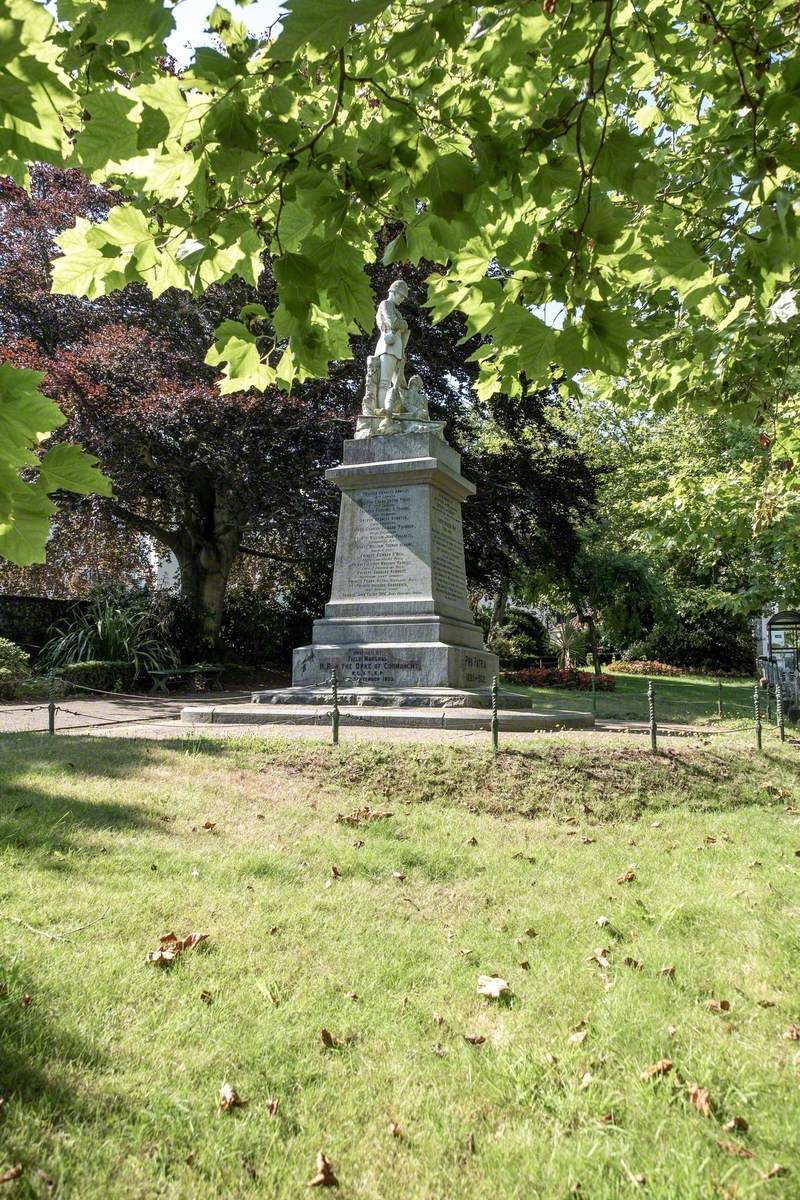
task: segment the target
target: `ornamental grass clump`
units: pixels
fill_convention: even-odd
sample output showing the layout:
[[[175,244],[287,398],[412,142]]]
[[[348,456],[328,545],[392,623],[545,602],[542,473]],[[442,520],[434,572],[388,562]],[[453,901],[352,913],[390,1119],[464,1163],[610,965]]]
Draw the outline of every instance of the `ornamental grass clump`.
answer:
[[[43,648],[40,657],[40,665],[48,670],[62,669],[80,663],[129,663],[137,677],[152,669],[160,669],[176,665],[178,658],[173,647],[162,635],[157,622],[144,599],[125,601],[111,597],[95,599],[88,607],[75,609],[61,622],[53,627],[53,635]]]

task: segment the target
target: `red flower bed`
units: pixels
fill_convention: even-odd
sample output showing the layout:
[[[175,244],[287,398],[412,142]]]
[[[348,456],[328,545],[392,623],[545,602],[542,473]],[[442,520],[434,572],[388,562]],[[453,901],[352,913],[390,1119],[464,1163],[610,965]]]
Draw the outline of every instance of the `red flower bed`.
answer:
[[[652,676],[679,676],[691,673],[688,669],[681,668],[653,660],[640,660],[638,661],[615,661],[609,665],[609,670],[624,674]]]
[[[502,678],[508,682],[535,687],[557,687],[590,692],[592,688],[592,678],[594,678],[596,690],[611,691],[615,689],[615,680],[608,675],[593,676],[591,672],[574,669],[544,668],[526,668],[522,670],[504,673]]]

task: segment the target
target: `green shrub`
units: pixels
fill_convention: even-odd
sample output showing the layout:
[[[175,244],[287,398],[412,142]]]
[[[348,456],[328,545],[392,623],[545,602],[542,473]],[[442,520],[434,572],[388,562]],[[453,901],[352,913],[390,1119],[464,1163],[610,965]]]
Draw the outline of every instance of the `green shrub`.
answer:
[[[69,684],[78,684],[83,687],[113,692],[130,691],[133,687],[137,677],[136,665],[132,662],[120,661],[89,661],[63,665],[57,672],[69,689]]]
[[[30,674],[30,667],[29,656],[10,639],[0,638],[0,700],[14,700],[19,698],[22,680]]]
[[[752,629],[747,615],[729,612],[726,608],[709,606],[707,594],[693,587],[679,594],[670,613],[659,619],[647,637],[629,646],[622,657],[629,661],[652,660],[670,664],[687,670],[752,676],[755,670],[755,649]]]

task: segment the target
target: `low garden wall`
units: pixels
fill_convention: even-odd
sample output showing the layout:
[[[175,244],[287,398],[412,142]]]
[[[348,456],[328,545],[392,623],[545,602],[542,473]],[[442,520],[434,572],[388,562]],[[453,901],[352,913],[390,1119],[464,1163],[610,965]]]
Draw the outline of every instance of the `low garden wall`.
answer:
[[[7,638],[19,645],[29,653],[38,651],[47,640],[50,627],[65,616],[73,608],[86,602],[73,599],[56,599],[45,597],[6,595],[0,595],[0,637]]]

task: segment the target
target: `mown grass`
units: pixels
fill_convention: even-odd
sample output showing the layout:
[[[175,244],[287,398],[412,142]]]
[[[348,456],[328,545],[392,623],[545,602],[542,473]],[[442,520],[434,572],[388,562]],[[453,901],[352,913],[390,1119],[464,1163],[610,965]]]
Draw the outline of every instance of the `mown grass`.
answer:
[[[782,1036],[799,1019],[800,813],[797,748],[770,742],[765,756],[733,738],[676,747],[654,757],[622,738],[542,737],[493,759],[485,750],[384,744],[343,745],[188,737],[169,742],[21,736],[0,739],[0,958],[7,990],[0,1007],[0,1173],[18,1163],[24,1170],[7,1195],[99,1198],[296,1197],[304,1193],[320,1148],[332,1159],[343,1197],[414,1200],[472,1197],[601,1197],[785,1197],[800,1192],[800,1044]],[[145,964],[145,956],[170,929],[208,931],[210,941],[165,969]],[[513,988],[508,1004],[477,996],[477,973],[499,973]],[[355,828],[335,821],[363,803],[394,815]],[[217,1093],[226,1080],[250,1103],[219,1115]],[[714,1111],[707,1117],[689,1102],[689,1083],[707,1088]],[[663,1057],[675,1063],[668,1076],[645,1083],[640,1072]],[[607,970],[589,958],[598,948],[609,950]],[[724,1131],[733,1117],[745,1118],[748,1130]],[[729,1010],[712,1012],[710,999],[729,1001]],[[323,1047],[323,1026],[339,1045]],[[616,883],[633,863],[635,880]],[[582,1021],[586,1039],[569,1041]]]
[[[723,716],[720,722],[718,711],[719,689],[717,680],[709,677],[687,675],[678,677],[657,677],[653,680],[658,721],[691,724],[752,724],[754,707],[753,680],[722,680]],[[612,692],[598,691],[596,695],[597,719],[648,721],[648,678],[614,673],[615,688]],[[524,687],[517,685],[503,685],[531,696],[534,708],[589,712],[592,708],[592,693],[565,689]],[[762,696],[763,720],[767,721],[766,696]]]

